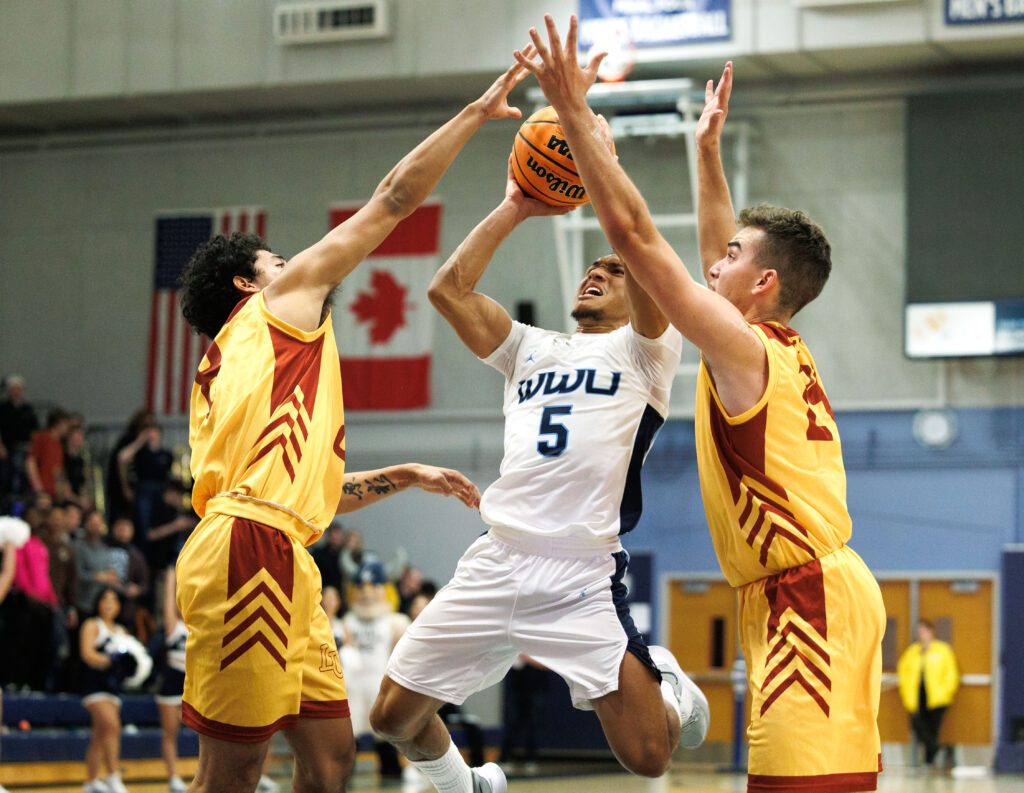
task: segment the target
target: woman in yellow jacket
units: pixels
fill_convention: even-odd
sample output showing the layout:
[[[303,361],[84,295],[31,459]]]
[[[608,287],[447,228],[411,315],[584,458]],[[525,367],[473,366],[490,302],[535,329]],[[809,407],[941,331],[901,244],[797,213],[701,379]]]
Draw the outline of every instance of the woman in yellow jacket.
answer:
[[[918,641],[908,647],[899,660],[897,670],[901,700],[911,716],[911,725],[918,741],[924,746],[926,763],[931,766],[939,751],[938,737],[942,719],[959,686],[959,671],[955,656],[949,644],[936,639],[933,624],[922,618],[917,625]]]

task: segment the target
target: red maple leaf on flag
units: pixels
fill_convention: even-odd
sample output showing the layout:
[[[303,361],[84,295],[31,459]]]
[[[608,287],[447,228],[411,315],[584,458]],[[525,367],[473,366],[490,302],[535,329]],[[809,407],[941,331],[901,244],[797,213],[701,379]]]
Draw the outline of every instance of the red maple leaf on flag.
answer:
[[[386,344],[398,329],[406,326],[406,311],[409,307],[405,299],[408,289],[394,279],[390,272],[383,270],[373,270],[370,281],[372,292],[360,291],[355,301],[350,304],[349,308],[359,323],[369,323],[370,344]]]

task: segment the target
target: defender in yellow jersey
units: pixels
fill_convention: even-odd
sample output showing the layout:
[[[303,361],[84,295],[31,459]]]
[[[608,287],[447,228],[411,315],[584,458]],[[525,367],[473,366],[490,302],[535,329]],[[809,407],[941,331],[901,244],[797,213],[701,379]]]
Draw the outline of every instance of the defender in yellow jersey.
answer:
[[[702,351],[696,406],[697,451],[703,498],[716,554],[729,581],[739,589],[742,638],[752,699],[748,790],[832,793],[875,790],[879,767],[878,708],[884,611],[877,583],[860,558],[846,545],[851,533],[838,431],[814,362],[799,335],[787,326],[792,316],[820,293],[831,271],[831,249],[822,231],[801,212],[766,206],[743,210],[736,220],[720,160],[720,136],[731,90],[732,66],[727,64],[718,87],[708,82],[705,108],[697,127],[700,249],[707,289],[696,282],[658,231],[640,193],[599,139],[600,119],[585,105],[586,88],[603,55],[598,55],[582,70],[577,63],[575,17],[563,48],[552,18],[547,16],[548,46],[531,30],[540,59],[518,52],[517,61],[534,74],[557,114],[606,237],[672,323]]]
[[[182,310],[192,327],[213,340],[197,372],[191,405],[190,428],[195,509],[201,518],[177,562],[177,603],[189,630],[182,720],[201,734],[199,767],[191,792],[250,793],[255,789],[271,735],[282,729],[296,756],[292,791],[342,791],[353,766],[355,751],[342,672],[333,635],[320,602],[321,578],[305,546],[316,541],[335,513],[356,510],[410,486],[457,497],[473,508],[480,502],[477,488],[458,472],[416,464],[345,474],[345,432],[340,367],[329,310],[330,292],[426,198],[467,141],[490,118],[519,118],[520,112],[507,104],[507,95],[525,74],[514,65],[474,102],[418,146],[391,171],[361,211],[287,262],[254,235],[216,236],[193,256],[182,275]]]

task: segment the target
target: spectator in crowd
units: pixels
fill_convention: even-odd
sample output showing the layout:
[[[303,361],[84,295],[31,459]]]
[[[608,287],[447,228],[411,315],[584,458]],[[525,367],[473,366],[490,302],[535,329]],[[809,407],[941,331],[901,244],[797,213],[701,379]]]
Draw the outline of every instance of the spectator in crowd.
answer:
[[[34,492],[28,502],[28,506],[36,508],[43,516],[54,506],[54,499],[50,494],[44,491]]]
[[[113,523],[109,542],[110,550],[110,565],[117,575],[121,603],[120,622],[127,627],[129,633],[146,642],[154,626],[151,612],[148,607],[150,590],[150,574],[148,565],[141,551],[132,543],[134,528],[132,521],[126,517],[118,517]]]
[[[901,699],[910,716],[911,726],[918,742],[923,746],[926,765],[933,766],[940,752],[939,733],[944,714],[951,703],[959,687],[959,673],[957,661],[950,645],[936,638],[934,625],[927,618],[918,621],[917,631],[918,641],[908,647],[898,660],[897,671]]]
[[[43,538],[49,553],[49,567],[50,577],[57,599],[54,623],[55,651],[57,663],[55,689],[61,691],[76,690],[76,665],[78,661],[77,647],[73,646],[72,639],[77,640],[78,616],[75,605],[76,599],[77,577],[73,546],[70,539],[68,515],[73,511],[68,507],[53,507],[46,518],[46,530]]]
[[[154,424],[153,414],[146,410],[138,410],[131,418],[125,430],[115,443],[108,460],[105,492],[107,509],[107,520],[111,522],[115,516],[132,514],[134,509],[130,483],[124,478],[122,469],[118,461],[120,452],[127,446],[135,441],[144,429]]]
[[[71,424],[69,415],[58,408],[50,411],[45,429],[35,433],[26,462],[26,471],[32,492],[47,492],[52,498],[57,495],[58,482],[64,479],[64,459],[63,442]]]
[[[360,568],[364,562],[364,554],[363,537],[360,531],[353,529],[349,529],[345,532],[344,543],[340,558],[343,575],[346,580],[355,582]]]
[[[56,597],[57,605],[67,616],[70,622],[74,620],[76,595],[76,570],[74,552],[69,534],[69,516],[73,514],[71,506],[59,507],[52,507],[47,516],[44,541],[49,553],[49,565],[50,577]]]
[[[81,619],[87,616],[94,616],[91,612],[99,591],[105,587],[118,587],[120,580],[111,563],[110,549],[104,540],[107,530],[103,517],[97,510],[90,510],[83,518],[83,537],[74,544],[77,580],[77,599],[76,606]]]
[[[397,582],[397,591],[399,599],[398,610],[412,619],[411,607],[414,599],[420,594],[423,582],[422,572],[414,566],[407,565],[402,572]]]
[[[6,493],[20,494],[25,488],[24,472],[25,468],[25,460],[32,437],[38,428],[38,421],[34,409],[24,398],[24,378],[16,374],[11,374],[4,381],[4,397],[0,402],[0,496]]]
[[[69,541],[74,541],[80,538],[82,531],[82,521],[84,513],[83,507],[76,503],[68,501],[62,505],[65,517],[65,533]]]
[[[10,633],[18,638],[18,652],[11,655],[6,682],[39,691],[45,690],[54,666],[55,648],[55,609],[57,600],[50,577],[49,566],[49,553],[42,538],[45,528],[45,513],[31,505],[23,515],[31,530],[31,535],[26,544],[17,549],[13,582],[7,610]]]
[[[154,526],[150,528],[147,534],[149,549],[149,559],[152,571],[158,571],[174,564],[191,531],[198,525],[199,520],[190,506],[186,507],[186,491],[180,481],[171,478],[166,485],[163,499],[154,512]]]
[[[80,638],[80,653],[84,666],[82,676],[82,704],[89,712],[92,723],[90,739],[86,752],[87,779],[83,793],[128,793],[120,777],[120,756],[121,722],[120,718],[122,681],[124,676],[122,655],[117,653],[114,648],[117,636],[125,633],[124,627],[116,623],[120,610],[120,598],[115,588],[107,586],[100,588],[91,610],[96,614],[83,623]],[[106,773],[101,781],[100,776],[104,769]]]
[[[341,522],[334,521],[329,525],[321,541],[314,545],[311,551],[315,563],[321,575],[323,587],[332,587],[339,592],[344,592],[344,584],[345,578],[341,563],[341,553],[345,544],[346,532]]]
[[[143,429],[136,438],[119,452],[117,458],[122,481],[129,483],[128,494],[133,504],[134,523],[138,531],[138,543],[149,561],[148,533],[164,502],[165,491],[170,478],[173,459],[171,452],[161,446],[161,429],[154,423]]]
[[[91,506],[92,500],[92,466],[88,448],[86,442],[84,426],[73,423],[65,439],[64,452],[64,466],[67,491],[67,501],[73,502],[83,507]]]

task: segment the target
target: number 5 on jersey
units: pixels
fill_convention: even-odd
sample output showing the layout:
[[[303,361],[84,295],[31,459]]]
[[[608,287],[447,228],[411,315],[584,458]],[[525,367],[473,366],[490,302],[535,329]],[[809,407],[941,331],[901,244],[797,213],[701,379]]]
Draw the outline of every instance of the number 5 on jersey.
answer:
[[[571,405],[549,406],[544,408],[541,418],[539,432],[541,437],[537,445],[538,452],[543,456],[550,457],[558,457],[566,450],[568,439],[568,428],[559,422],[557,418],[570,415],[573,409]],[[553,440],[547,440],[544,436],[550,436]]]

